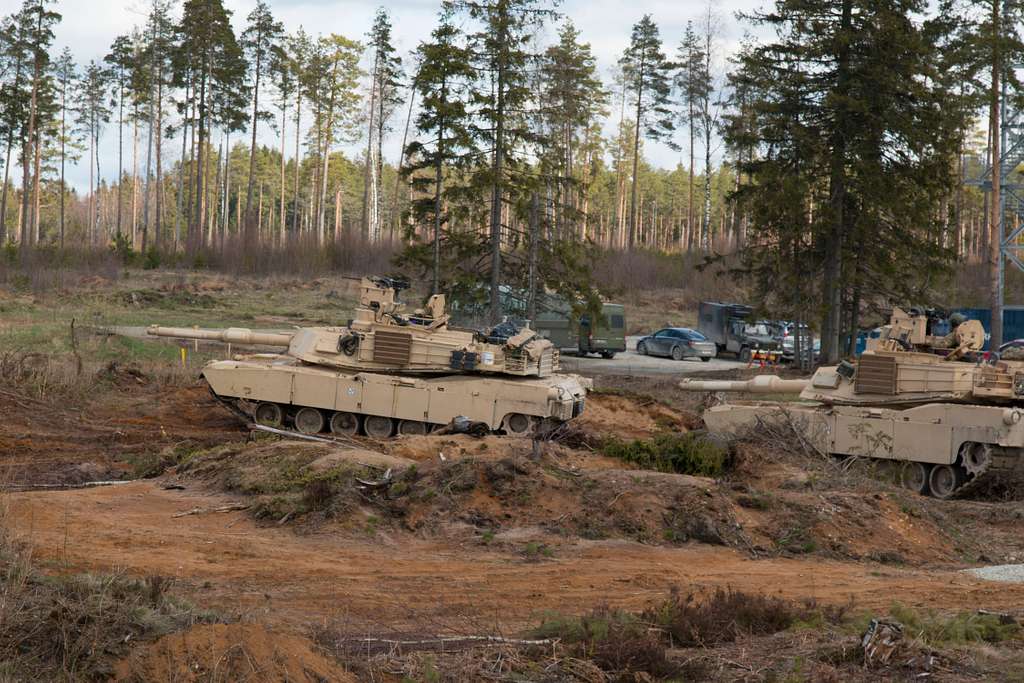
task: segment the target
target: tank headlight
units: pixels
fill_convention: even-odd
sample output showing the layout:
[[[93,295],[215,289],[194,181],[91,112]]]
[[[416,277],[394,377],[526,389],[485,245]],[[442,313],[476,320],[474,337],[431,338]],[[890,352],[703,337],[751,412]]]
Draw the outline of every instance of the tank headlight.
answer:
[[[1021,413],[1019,410],[1011,409],[1005,409],[1003,416],[1003,420],[1006,425],[1012,426],[1018,424],[1021,420]]]

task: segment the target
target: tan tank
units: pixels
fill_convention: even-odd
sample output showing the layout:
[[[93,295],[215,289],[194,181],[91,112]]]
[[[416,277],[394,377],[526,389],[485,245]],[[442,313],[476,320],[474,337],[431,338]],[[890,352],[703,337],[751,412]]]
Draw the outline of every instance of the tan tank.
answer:
[[[443,296],[433,295],[424,308],[408,314],[397,298],[398,282],[383,278],[363,278],[356,316],[347,326],[302,328],[289,332],[262,332],[241,328],[213,330],[151,326],[149,335],[215,341],[246,346],[279,347],[280,353],[256,353],[207,364],[201,372],[217,398],[248,419],[269,427],[292,427],[303,435],[328,431],[341,435],[363,433],[380,439],[399,434],[422,434],[460,418],[511,434],[530,434],[542,420],[562,422],[581,414],[591,381],[572,375],[558,375],[558,351],[531,329],[501,325],[487,333],[449,327]]]
[[[997,355],[964,360],[982,347],[984,336],[977,333],[976,321],[963,322],[934,349],[937,353],[880,349],[866,352],[856,361],[818,369],[809,380],[785,380],[772,376],[759,376],[747,381],[682,381],[679,386],[690,391],[800,394],[795,401],[722,403],[706,409],[703,417],[709,431],[726,435],[740,434],[764,421],[788,421],[808,443],[821,452],[839,456],[859,456],[900,462],[903,481],[911,489],[943,499],[969,492],[1004,473],[1018,469],[1024,461],[1024,361],[1004,360]],[[911,345],[923,349],[928,342]]]

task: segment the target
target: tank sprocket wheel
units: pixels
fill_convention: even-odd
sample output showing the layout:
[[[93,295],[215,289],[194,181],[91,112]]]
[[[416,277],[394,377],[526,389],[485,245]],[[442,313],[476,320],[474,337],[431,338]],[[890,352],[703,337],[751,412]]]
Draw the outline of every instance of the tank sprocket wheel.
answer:
[[[277,428],[282,425],[284,414],[282,408],[278,404],[266,402],[262,402],[257,405],[254,413],[254,417],[256,422],[261,425]]]
[[[398,432],[400,435],[411,436],[420,436],[428,434],[431,426],[424,422],[412,420],[401,420],[398,425]]]
[[[533,433],[536,427],[536,420],[531,416],[519,413],[511,413],[506,415],[502,422],[502,428],[508,436],[527,436]]]
[[[957,465],[934,465],[929,476],[929,486],[932,496],[944,500],[953,497],[966,480],[966,475],[963,468]]]
[[[962,461],[963,467],[967,474],[973,477],[977,476],[988,470],[992,463],[993,454],[991,445],[982,443],[970,443],[965,445],[962,451]]]
[[[364,420],[364,430],[367,436],[374,438],[383,439],[391,437],[394,433],[395,427],[394,420],[388,417],[378,416],[366,416]]]
[[[332,433],[345,436],[353,436],[358,433],[360,425],[360,420],[359,416],[353,413],[343,412],[337,412],[331,417],[330,424],[330,428]]]
[[[324,418],[322,413],[318,409],[309,407],[303,407],[298,410],[294,418],[294,424],[297,431],[303,434],[316,434],[322,431],[324,427]]]
[[[906,488],[920,494],[927,494],[929,490],[929,482],[931,466],[925,463],[908,461],[903,464],[900,470],[900,482]]]

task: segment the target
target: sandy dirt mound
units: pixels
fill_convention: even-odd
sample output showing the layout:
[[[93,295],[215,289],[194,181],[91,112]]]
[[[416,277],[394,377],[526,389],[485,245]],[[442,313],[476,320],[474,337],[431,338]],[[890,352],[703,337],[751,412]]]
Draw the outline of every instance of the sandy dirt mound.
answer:
[[[60,405],[9,392],[0,396],[0,462],[10,483],[57,484],[74,484],[97,479],[116,479],[132,471],[134,464],[167,448],[193,447],[240,439],[240,423],[216,403],[205,386],[162,387],[128,375],[118,391],[104,392],[101,398],[83,405]]]
[[[659,432],[670,430],[677,431],[684,430],[689,422],[686,415],[652,399],[625,395],[593,393],[588,398],[586,410],[574,423],[584,429],[598,434],[625,439],[647,438]]]
[[[123,683],[146,683],[154,681],[199,682],[298,683],[356,683],[356,678],[313,650],[313,643],[301,637],[271,632],[261,625],[247,624],[198,625],[187,631],[166,636],[152,644],[141,648],[116,666],[114,680]]]

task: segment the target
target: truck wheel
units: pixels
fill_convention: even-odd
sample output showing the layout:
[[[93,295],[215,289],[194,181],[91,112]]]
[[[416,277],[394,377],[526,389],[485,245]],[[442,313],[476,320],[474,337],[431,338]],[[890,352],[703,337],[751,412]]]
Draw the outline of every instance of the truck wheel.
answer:
[[[609,360],[614,358],[616,354],[614,351],[601,351],[600,354],[602,358]]]
[[[923,495],[927,495],[929,490],[928,486],[930,470],[930,466],[924,463],[916,462],[905,462],[900,471],[900,483],[906,488]]]
[[[302,407],[296,414],[294,418],[294,422],[296,430],[304,434],[317,434],[324,428],[324,419],[322,414],[318,409],[307,407]]]
[[[680,361],[684,359],[684,352],[680,346],[674,346],[672,350],[671,355],[672,359],[676,361]]]
[[[254,417],[258,424],[277,428],[281,426],[283,421],[283,412],[280,406],[274,403],[262,402],[257,406]]]
[[[704,356],[705,357],[701,357],[701,361],[704,362],[708,362],[712,359],[710,357]]]
[[[379,416],[367,416],[364,421],[364,428],[366,435],[375,438],[382,439],[391,437],[394,433],[394,422],[391,418]]]
[[[752,359],[752,355],[751,351],[749,347],[742,347],[739,353],[739,358],[740,362],[749,364]]]
[[[964,482],[966,477],[963,469],[956,465],[936,465],[932,467],[929,477],[929,487],[933,496],[940,499],[948,499],[952,497]]]
[[[337,412],[332,417],[330,421],[330,428],[332,433],[345,436],[353,436],[358,433],[360,421],[358,415],[347,412]]]
[[[644,342],[640,342],[637,347],[637,353],[641,355],[648,355],[647,347]]]

